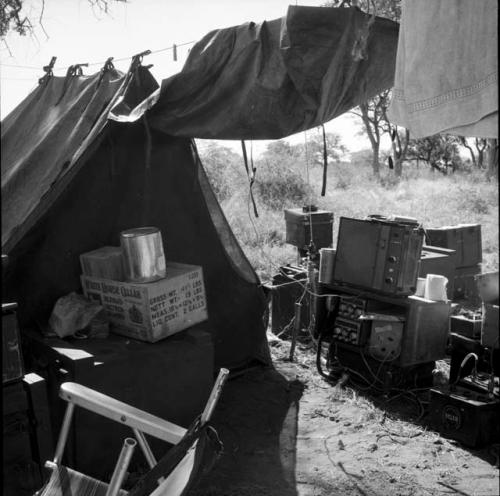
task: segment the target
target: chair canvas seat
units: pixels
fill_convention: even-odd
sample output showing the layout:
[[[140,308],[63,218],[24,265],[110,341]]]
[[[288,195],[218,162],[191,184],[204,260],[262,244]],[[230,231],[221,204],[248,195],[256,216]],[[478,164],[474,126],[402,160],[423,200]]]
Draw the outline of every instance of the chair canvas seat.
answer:
[[[50,479],[42,490],[36,496],[105,496],[106,492],[108,488],[108,484],[61,465],[52,468],[52,473]],[[119,496],[126,496],[128,493],[122,489]]]

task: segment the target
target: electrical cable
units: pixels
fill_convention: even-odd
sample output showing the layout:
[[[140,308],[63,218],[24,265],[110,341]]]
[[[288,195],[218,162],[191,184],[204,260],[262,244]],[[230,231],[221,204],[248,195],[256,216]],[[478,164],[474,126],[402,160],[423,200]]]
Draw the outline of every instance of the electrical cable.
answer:
[[[384,363],[382,362],[376,374],[374,374],[362,352],[361,354],[366,366],[374,378],[372,382],[359,372],[349,367],[342,364],[336,352],[335,353],[335,359],[341,370],[345,370],[351,376],[350,379],[354,386],[364,391],[370,391],[380,393],[399,393],[383,401],[382,404],[388,403],[397,398],[406,397],[417,405],[418,409],[417,418],[419,422],[425,413],[425,409],[421,401],[415,392],[427,391],[433,387],[414,388],[407,390],[395,387],[383,388],[376,386],[377,382],[384,384],[378,376]],[[325,373],[321,365],[322,351],[325,331],[320,333],[318,340],[318,346],[316,356],[316,366],[319,374],[329,382],[333,382],[333,378],[329,374]],[[354,381],[353,377],[360,379],[367,385],[363,386]],[[333,353],[329,349],[329,356]],[[336,350],[336,343],[333,344]]]

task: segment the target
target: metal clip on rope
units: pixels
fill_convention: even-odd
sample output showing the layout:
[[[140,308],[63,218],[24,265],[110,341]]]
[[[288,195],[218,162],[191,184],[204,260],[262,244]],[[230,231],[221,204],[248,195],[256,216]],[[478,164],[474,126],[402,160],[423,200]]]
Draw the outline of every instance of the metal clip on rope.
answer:
[[[45,75],[38,80],[39,84],[43,84],[44,83],[52,76],[53,76],[53,70],[57,57],[53,56],[50,61],[49,64],[43,67],[43,71],[45,72]]]

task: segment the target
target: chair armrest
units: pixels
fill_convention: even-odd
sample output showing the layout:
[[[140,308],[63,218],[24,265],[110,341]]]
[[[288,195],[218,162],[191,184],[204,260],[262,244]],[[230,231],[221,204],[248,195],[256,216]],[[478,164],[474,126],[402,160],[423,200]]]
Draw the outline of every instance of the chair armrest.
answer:
[[[59,395],[64,400],[117,422],[129,426],[133,429],[137,429],[145,433],[172,444],[177,444],[186,433],[186,429],[180,426],[157,417],[125,403],[121,402],[101,393],[76,383],[66,382],[61,385]]]

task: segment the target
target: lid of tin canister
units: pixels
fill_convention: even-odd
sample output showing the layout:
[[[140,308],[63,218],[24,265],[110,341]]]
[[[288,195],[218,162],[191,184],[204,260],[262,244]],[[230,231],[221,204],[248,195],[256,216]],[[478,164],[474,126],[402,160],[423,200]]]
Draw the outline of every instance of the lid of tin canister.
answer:
[[[134,228],[126,230],[125,230],[120,233],[121,236],[125,238],[142,236],[152,234],[158,233],[159,231],[160,230],[156,227],[151,226],[147,227]]]

